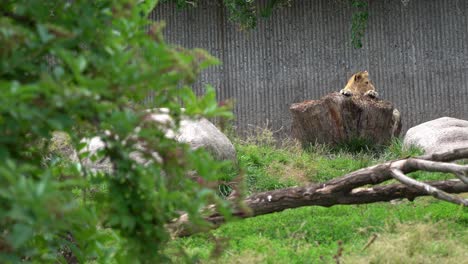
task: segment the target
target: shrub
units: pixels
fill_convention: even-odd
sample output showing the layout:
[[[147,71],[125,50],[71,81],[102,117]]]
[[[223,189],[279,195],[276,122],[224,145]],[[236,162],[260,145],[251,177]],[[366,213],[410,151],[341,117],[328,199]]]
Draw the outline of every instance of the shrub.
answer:
[[[213,180],[219,166],[203,151],[191,151],[187,146],[165,137],[161,127],[148,124],[135,131],[145,115],[140,103],[151,92],[151,106],[168,108],[175,121],[180,121],[182,104],[186,109],[186,116],[231,116],[229,112],[217,106],[213,89],[208,87],[204,98],[197,98],[188,86],[201,70],[217,61],[202,50],[189,50],[171,47],[164,42],[161,23],[150,23],[145,17],[158,1],[102,0],[91,1],[35,0],[7,0],[0,2],[0,90],[0,213],[0,262],[5,263],[24,261],[38,262],[77,261],[152,263],[165,259],[161,252],[169,238],[165,225],[181,211],[189,212],[195,222],[199,223],[198,209],[215,197],[214,193],[199,186],[184,177],[187,170],[197,170],[202,177]],[[60,162],[53,158],[44,159],[53,131],[62,131],[70,135],[71,145],[78,147],[81,138],[92,135],[99,135],[107,145],[102,154],[110,158],[114,167],[112,175],[92,174],[78,163]],[[146,148],[159,154],[162,160],[143,167],[129,158],[129,153],[134,150],[136,142],[144,142]],[[151,153],[142,153],[146,159],[151,160]]]

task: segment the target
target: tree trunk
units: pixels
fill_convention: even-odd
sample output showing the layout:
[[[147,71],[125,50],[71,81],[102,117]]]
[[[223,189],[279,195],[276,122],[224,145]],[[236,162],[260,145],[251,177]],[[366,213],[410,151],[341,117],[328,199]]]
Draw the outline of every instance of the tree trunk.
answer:
[[[398,136],[401,130],[401,122],[399,113],[391,102],[358,95],[348,97],[336,92],[327,95],[319,100],[311,100],[291,105],[290,110],[292,117],[291,133],[293,137],[299,140],[304,146],[317,143],[335,145],[344,142],[348,142],[357,139],[363,139],[370,144],[388,144],[392,137]]]

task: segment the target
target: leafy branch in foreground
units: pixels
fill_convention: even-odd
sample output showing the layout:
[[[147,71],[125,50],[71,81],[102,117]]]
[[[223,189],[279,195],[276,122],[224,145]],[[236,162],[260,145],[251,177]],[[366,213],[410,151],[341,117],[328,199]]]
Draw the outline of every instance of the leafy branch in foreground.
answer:
[[[195,96],[189,86],[204,68],[218,61],[202,50],[176,49],[165,43],[161,33],[162,24],[149,22],[145,17],[158,1],[102,0],[92,1],[32,0],[0,1],[0,4],[0,81],[0,218],[0,263],[33,262],[64,262],[72,259],[82,263],[90,261],[101,263],[112,261],[126,263],[153,263],[166,260],[162,252],[169,237],[165,224],[178,215],[177,211],[188,211],[193,221],[203,224],[197,208],[218,201],[214,192],[203,188],[185,177],[187,171],[198,171],[205,180],[216,179],[220,166],[202,151],[193,151],[187,146],[165,136],[163,129],[157,125],[143,124],[145,109],[140,103],[150,92],[154,95],[151,107],[168,109],[177,124],[180,120],[182,104],[186,109],[185,116],[231,116],[226,109],[218,107],[212,91],[202,98]],[[107,144],[101,155],[110,158],[114,167],[111,173],[93,173],[83,166],[47,153],[53,143],[50,136],[56,131],[62,131],[69,135],[73,148],[83,147],[80,141],[85,137],[98,136]],[[160,155],[162,162],[141,165],[129,157],[136,147],[135,139]],[[143,158],[150,160],[154,158],[150,153],[143,153]]]

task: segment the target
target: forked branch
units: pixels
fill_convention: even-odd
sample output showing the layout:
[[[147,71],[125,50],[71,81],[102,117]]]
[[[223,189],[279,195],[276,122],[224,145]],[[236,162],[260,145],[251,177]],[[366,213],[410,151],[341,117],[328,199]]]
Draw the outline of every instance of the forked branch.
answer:
[[[461,165],[448,162],[464,159],[468,159],[468,148],[464,148],[442,153],[391,161],[358,170],[321,184],[312,184],[307,186],[287,188],[254,194],[246,198],[238,205],[234,205],[233,215],[242,218],[251,217],[281,211],[292,208],[316,205],[327,207],[340,204],[361,204],[388,201],[400,198],[406,198],[410,200],[420,196],[432,195],[436,198],[468,207],[468,200],[449,194],[450,193],[461,193],[468,192],[467,176],[468,172],[468,165]],[[461,180],[451,180],[427,182],[423,183],[410,178],[404,174],[417,171],[417,170],[452,173]],[[171,228],[182,230],[178,235],[187,235],[195,231],[184,228],[189,225],[187,216],[183,216],[171,224]],[[205,219],[215,227],[224,222],[224,217],[216,212],[211,211]],[[362,188],[367,185],[376,185],[394,178],[403,184],[393,184]]]
[[[468,199],[463,199],[454,195],[451,195],[437,188],[430,185],[413,179],[405,175],[400,171],[394,168],[391,172],[393,178],[406,185],[418,189],[427,193],[433,196],[438,199],[444,200],[452,203],[459,204],[464,206],[468,206]]]

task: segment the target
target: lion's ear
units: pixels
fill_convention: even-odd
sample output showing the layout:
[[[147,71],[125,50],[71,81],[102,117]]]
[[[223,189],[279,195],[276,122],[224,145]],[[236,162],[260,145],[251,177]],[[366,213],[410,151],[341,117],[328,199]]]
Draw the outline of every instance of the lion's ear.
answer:
[[[357,81],[361,80],[362,77],[361,74],[356,74],[354,78],[355,81]]]

